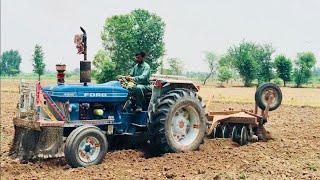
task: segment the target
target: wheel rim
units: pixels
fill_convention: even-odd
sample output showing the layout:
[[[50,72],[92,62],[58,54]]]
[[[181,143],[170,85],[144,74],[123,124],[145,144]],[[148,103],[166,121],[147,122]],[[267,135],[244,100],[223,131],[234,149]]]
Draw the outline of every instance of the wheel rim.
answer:
[[[200,127],[200,120],[198,112],[192,107],[191,106],[187,106],[179,109],[175,112],[172,119],[171,128],[171,136],[173,137],[174,141],[175,142],[181,145],[186,146],[190,145],[197,137],[200,131],[199,129]]]
[[[265,89],[262,93],[261,99],[264,105],[267,106],[269,96],[271,95],[275,96],[274,97],[270,105],[270,107],[271,107],[275,106],[277,102],[279,97],[277,92],[272,88],[269,88]]]
[[[90,136],[86,136],[80,143],[78,149],[78,155],[80,160],[86,163],[88,163],[92,162],[96,160],[101,150],[100,144],[98,139],[96,137]]]

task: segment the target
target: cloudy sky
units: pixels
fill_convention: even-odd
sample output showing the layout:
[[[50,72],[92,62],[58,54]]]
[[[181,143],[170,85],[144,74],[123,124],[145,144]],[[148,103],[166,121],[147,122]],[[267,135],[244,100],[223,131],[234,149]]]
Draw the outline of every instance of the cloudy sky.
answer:
[[[177,57],[184,61],[185,69],[195,71],[207,71],[206,66],[203,62],[203,51],[213,51],[219,54],[225,53],[230,46],[245,40],[263,43],[272,43],[276,50],[275,54],[284,54],[294,59],[297,52],[311,51],[315,53],[318,60],[318,66],[320,66],[320,1],[316,0],[234,0],[204,0],[200,1],[174,0],[97,0],[93,1],[83,0],[45,0],[1,0],[1,52],[16,48],[20,53],[23,59],[21,68],[22,72],[32,72],[31,60],[35,44],[39,44],[43,46],[47,68],[53,70],[56,63],[62,62],[66,64],[68,69],[78,68],[81,56],[77,55],[73,40],[74,34],[80,33],[79,26],[83,26],[87,30],[88,36],[88,57],[92,60],[94,55],[102,46],[100,35],[106,18],[118,14],[125,14],[137,8],[142,8],[159,15],[167,25],[164,39],[167,57]]]

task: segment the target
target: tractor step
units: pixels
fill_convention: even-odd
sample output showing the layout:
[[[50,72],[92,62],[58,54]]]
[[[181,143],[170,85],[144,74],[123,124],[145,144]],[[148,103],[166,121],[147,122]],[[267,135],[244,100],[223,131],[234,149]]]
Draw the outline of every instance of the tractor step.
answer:
[[[139,128],[148,127],[145,125],[138,124],[134,123],[131,123],[132,126],[141,127]]]
[[[125,132],[120,135],[130,135],[130,136],[135,134],[133,133]]]

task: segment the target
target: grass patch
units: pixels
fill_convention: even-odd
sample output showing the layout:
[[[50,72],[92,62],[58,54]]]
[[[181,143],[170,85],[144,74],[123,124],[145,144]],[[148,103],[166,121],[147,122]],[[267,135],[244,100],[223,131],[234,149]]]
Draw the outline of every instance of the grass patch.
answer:
[[[1,89],[1,92],[5,92],[14,93],[19,93],[19,90],[17,89]]]
[[[238,97],[233,97],[223,96],[219,96],[213,99],[216,100],[220,101],[233,102],[253,102],[254,99],[253,98],[249,98],[243,97],[244,98]]]
[[[239,177],[240,180],[245,180],[246,179],[246,175],[245,174],[241,174]]]
[[[308,163],[307,166],[308,169],[312,171],[317,171],[317,170],[319,167],[319,165],[315,163]]]

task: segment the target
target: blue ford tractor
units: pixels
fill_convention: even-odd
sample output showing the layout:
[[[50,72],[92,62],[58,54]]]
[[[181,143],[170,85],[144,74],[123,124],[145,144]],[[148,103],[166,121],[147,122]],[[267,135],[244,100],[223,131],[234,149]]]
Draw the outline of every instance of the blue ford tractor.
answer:
[[[181,152],[197,150],[202,142],[207,132],[208,138],[230,138],[241,145],[245,145],[252,141],[267,140],[267,131],[263,128],[269,117],[268,112],[276,109],[281,105],[282,95],[280,88],[274,84],[270,83],[263,84],[258,87],[255,94],[256,105],[254,110],[244,110],[236,111],[232,109],[225,111],[216,111],[206,112],[205,108],[209,106],[212,98],[205,104],[197,93],[199,89],[193,82],[179,76],[172,76],[160,75],[150,77],[152,92],[144,94],[142,111],[136,111],[135,98],[128,89],[136,84],[121,77],[123,81],[112,81],[102,84],[90,84],[91,78],[91,62],[87,60],[87,47],[86,42],[87,36],[85,30],[81,28],[83,34],[74,36],[79,54],[84,54],[84,60],[80,62],[80,84],[65,84],[64,78],[65,64],[56,64],[57,76],[57,84],[41,87],[40,81],[36,84],[20,81],[20,99],[17,106],[18,112],[13,120],[15,131],[14,139],[9,153],[11,157],[26,161],[60,157],[65,157],[67,163],[73,167],[84,167],[101,163],[113,141],[122,138],[143,139],[149,147],[152,155],[159,155],[171,152]]]
[[[75,41],[79,54],[84,54],[84,60],[80,62],[80,84],[64,84],[64,73],[66,66],[62,64],[57,64],[57,84],[41,87],[40,83],[34,84],[21,81],[20,86],[20,99],[18,106],[17,117],[13,119],[15,130],[14,140],[10,152],[11,157],[18,158],[22,160],[34,160],[46,158],[65,157],[67,163],[73,167],[84,167],[101,163],[110,145],[109,140],[124,137],[134,136],[132,137],[147,136],[146,140],[152,148],[152,154],[157,155],[172,152],[196,151],[202,142],[206,132],[206,120],[205,105],[197,94],[198,88],[194,83],[178,76],[154,76],[150,79],[152,88],[152,92],[145,94],[143,109],[140,113],[135,111],[135,98],[127,88],[135,83],[124,81],[112,81],[102,84],[90,84],[91,66],[87,58],[86,32],[81,28],[84,34],[75,36]]]

